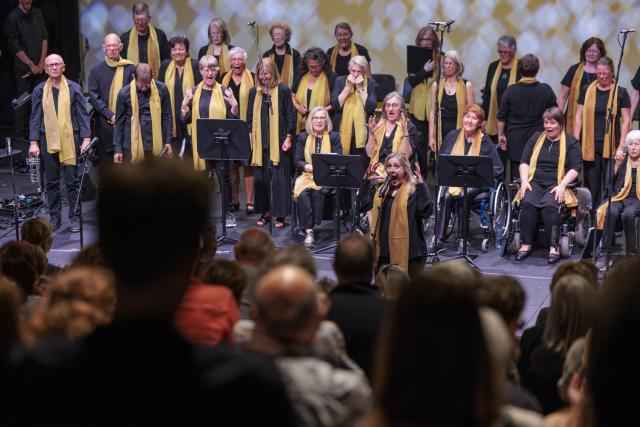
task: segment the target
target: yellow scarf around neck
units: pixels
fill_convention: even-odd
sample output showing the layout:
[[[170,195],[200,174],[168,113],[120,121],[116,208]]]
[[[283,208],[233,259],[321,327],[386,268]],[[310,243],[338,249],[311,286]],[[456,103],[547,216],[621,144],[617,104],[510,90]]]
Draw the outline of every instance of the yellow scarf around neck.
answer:
[[[133,65],[133,62],[123,58],[119,57],[117,61],[114,61],[106,57],[105,56],[105,61],[108,66],[112,68],[116,68],[115,74],[112,80],[109,92],[109,98],[108,102],[109,110],[115,114],[116,103],[117,99],[118,92],[122,89],[124,81],[124,70],[127,65]]]
[[[409,182],[405,181],[397,191],[392,204],[389,225],[389,244],[390,263],[398,265],[408,272],[409,250],[409,225],[407,208],[409,196],[415,191],[415,186]],[[371,238],[376,237],[375,245],[376,249],[376,260],[378,260],[380,255],[380,229],[381,225],[378,220],[379,211],[385,196],[388,197],[389,193],[394,190],[390,189],[381,198],[378,191],[376,191],[371,212],[372,220],[371,224],[378,224],[377,232],[374,227],[371,232]]]
[[[387,159],[380,159],[379,157],[386,132],[386,127],[388,120],[384,118],[380,118],[382,122],[374,134],[375,141],[375,145],[371,154],[370,165],[376,165],[376,172],[381,176],[386,177],[387,175],[383,162]],[[392,143],[392,153],[399,152],[403,137],[403,131],[396,123],[394,137]]]
[[[227,114],[226,106],[223,95],[221,85],[217,83],[215,83],[208,108],[208,118],[213,119],[225,119]],[[197,146],[198,148],[198,137],[197,131],[192,134],[192,147],[194,170],[198,171],[202,171],[206,170],[206,165],[204,160],[199,157]],[[192,125],[196,124],[198,119],[201,118],[199,104],[203,89],[203,82],[200,82],[197,87],[192,102]]]
[[[307,100],[307,92],[309,84],[310,73],[307,73],[302,77],[295,96],[297,103],[306,106],[308,100],[308,111],[310,111],[317,106],[327,107],[330,103],[330,94],[328,80],[326,75],[323,71],[316,80],[311,93],[311,99]],[[297,112],[297,117],[296,132],[299,133],[305,128],[305,116]]]
[[[134,163],[144,160],[144,145],[143,145],[139,113],[140,113],[135,80],[130,83],[130,93],[132,110],[131,125],[131,161]],[[161,107],[161,99],[155,81],[152,79],[150,87],[151,94],[149,104],[152,123],[152,152],[156,157],[161,153],[163,145]]]
[[[437,77],[439,65],[439,60],[437,56],[434,60],[434,68],[432,72],[432,78],[426,78],[412,89],[410,98],[409,111],[417,120],[426,121],[429,119],[429,110],[431,106],[432,99],[431,90],[432,81]]]
[[[263,92],[263,88],[259,85],[256,89],[256,94],[253,105],[252,132],[253,143],[252,146],[252,156],[251,165],[261,167],[263,164],[262,123],[261,116]],[[269,119],[269,156],[273,165],[277,166],[280,161],[280,148],[281,142],[279,139],[279,87],[276,85],[271,91],[272,115],[267,109],[267,114],[270,114]]]
[[[292,87],[293,83],[294,75],[293,50],[289,45],[285,45],[285,57],[284,62],[281,73],[279,82],[285,83],[288,87]],[[271,60],[272,58],[275,64],[276,57],[276,49],[274,45],[273,51],[274,52],[270,54]]]
[[[492,79],[491,83],[489,107],[486,130],[488,135],[497,135],[498,132],[497,127],[497,119],[496,117],[499,109],[497,91],[497,87],[502,71],[502,64],[499,60],[497,67]],[[509,78],[507,86],[510,86],[516,83],[518,59],[514,58],[509,74]]]
[[[225,73],[230,69],[228,57],[228,53],[229,49],[227,43],[222,43],[222,49],[218,58],[219,72],[218,70],[219,75],[223,75]],[[214,56],[215,58],[214,51],[214,44],[208,44],[206,55]]]
[[[320,190],[322,187],[317,186],[313,178],[313,173],[311,172],[303,171],[296,180],[294,187],[294,198],[297,200],[302,192],[307,189]],[[312,155],[315,151],[315,135],[309,134],[305,143],[304,153],[305,163],[312,164]],[[326,132],[322,135],[322,139],[320,153],[331,153],[331,146],[328,132]]]
[[[580,94],[581,89],[580,85],[584,74],[584,63],[581,62],[578,66],[574,75],[571,82],[570,89],[567,102],[566,115],[566,120],[565,129],[568,129],[572,134],[575,121],[575,111],[577,107],[577,101]]]
[[[354,89],[347,98],[343,106],[343,113],[340,126],[340,134],[341,144],[343,148],[343,154],[348,155],[350,148],[352,135],[355,128],[355,144],[356,148],[364,148],[366,143],[367,133],[366,113],[358,91]],[[367,79],[365,75],[363,85],[365,91],[367,95]]]
[[[339,45],[335,45],[332,50],[332,52],[330,58],[330,64],[332,69],[335,73],[337,58],[340,49]],[[351,45],[351,51],[350,58],[354,58],[353,57],[358,55],[358,51],[356,46],[354,42],[352,42]]]
[[[176,90],[175,86],[175,82],[177,70],[177,65],[173,59],[169,64],[165,72],[164,79],[170,96],[172,115],[172,138],[177,138],[175,103],[174,98],[175,98],[174,91]],[[195,78],[190,59],[188,56],[183,67],[182,84],[181,90],[184,98],[187,89],[195,87]]]
[[[64,74],[61,78],[59,85],[57,112],[55,107],[53,95],[53,85],[50,77],[44,85],[42,105],[47,146],[47,152],[51,154],[59,153],[59,162],[64,166],[76,165],[76,152],[72,119],[71,114],[71,99],[68,84]]]
[[[597,85],[597,81],[593,81],[588,87],[585,94],[583,110],[581,137],[582,143],[582,155],[584,161],[593,161],[595,150],[595,116]],[[617,97],[612,96],[616,87],[615,80],[609,89],[609,93],[606,112],[610,107],[613,115],[612,124],[604,135],[603,158],[610,158],[608,141],[611,136],[615,148],[618,142],[616,139],[615,128],[618,106]]]
[[[538,157],[544,143],[547,138],[547,133],[543,131],[536,141],[529,163],[528,182],[532,181],[534,177],[537,164]],[[566,133],[562,130],[560,137],[559,157],[557,171],[557,184],[560,184],[565,175],[565,171],[564,167],[566,158],[567,148]],[[577,206],[577,200],[575,195],[571,189],[567,188],[565,191],[564,200],[564,204],[568,207],[573,207]],[[518,191],[514,198],[514,204],[519,204],[522,198],[520,192]]]
[[[238,103],[239,105],[239,119],[246,121],[247,116],[248,102],[248,95],[251,88],[254,87],[254,81],[250,71],[246,67],[242,75],[240,86]],[[231,81],[232,80],[233,70],[229,70],[224,76],[222,80],[222,85],[228,88]]]
[[[459,78],[457,79],[455,96],[456,96],[457,113],[456,124],[456,128],[461,128],[464,114],[464,108],[467,102],[466,86],[464,80]],[[440,147],[442,141],[446,135],[442,135],[442,113],[438,117],[438,128],[439,128],[437,145]],[[442,77],[440,84],[438,96],[438,99],[442,102],[446,79]]]
[[[454,145],[450,154],[452,155],[461,156],[467,155],[468,156],[479,156],[480,154],[481,145],[483,134],[481,131],[477,131],[474,137],[470,148],[467,154],[465,154],[465,144],[467,144],[463,129],[461,129],[459,134]],[[449,187],[448,192],[453,196],[458,196],[462,193],[463,189],[462,187]]]
[[[624,184],[620,191],[616,195],[611,198],[611,202],[616,202],[621,201],[628,197],[632,186],[632,176],[631,176],[633,167],[631,158],[628,156],[625,166],[626,167],[625,174]],[[597,210],[596,215],[597,221],[596,225],[599,230],[604,229],[605,220],[608,210],[608,201],[605,201]],[[636,172],[636,197],[640,200],[640,167],[637,167]]]
[[[155,28],[151,25],[149,25],[149,37],[147,43],[147,60],[152,72],[152,78],[157,79],[161,63],[159,44]],[[131,61],[136,64],[140,62],[140,58],[138,42],[139,35],[134,25],[130,32],[127,53],[127,58]]]

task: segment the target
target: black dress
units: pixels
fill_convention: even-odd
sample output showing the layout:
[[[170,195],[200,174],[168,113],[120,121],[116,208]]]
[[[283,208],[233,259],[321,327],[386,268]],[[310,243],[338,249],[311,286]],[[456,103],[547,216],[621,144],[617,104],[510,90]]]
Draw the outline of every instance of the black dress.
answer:
[[[255,191],[254,202],[256,212],[261,213],[271,212],[272,216],[277,218],[286,216],[290,213],[292,192],[291,183],[291,161],[289,153],[282,151],[282,145],[288,134],[295,135],[295,112],[293,106],[290,89],[285,84],[279,83],[278,87],[279,135],[278,147],[280,155],[280,161],[278,165],[271,164],[271,182],[268,181],[268,166],[270,162],[269,149],[269,129],[267,119],[269,115],[269,107],[265,101],[261,107],[262,153],[263,164],[254,168],[254,175]],[[247,123],[249,132],[252,132],[253,107],[256,95],[256,87],[250,89],[247,113]],[[270,206],[269,188],[273,190],[272,200],[274,205]],[[294,140],[291,140],[292,145],[290,151],[294,149]]]
[[[442,134],[440,136],[442,141],[452,130],[457,129],[457,118],[458,114],[457,105],[457,93],[452,95],[448,95],[444,90],[443,95],[441,102],[441,130]]]
[[[543,129],[543,122],[542,115],[546,109],[557,105],[555,94],[548,84],[539,82],[529,83],[520,82],[506,88],[501,101],[497,119],[506,122],[507,149],[509,160],[516,162],[520,161],[525,144],[534,133]]]

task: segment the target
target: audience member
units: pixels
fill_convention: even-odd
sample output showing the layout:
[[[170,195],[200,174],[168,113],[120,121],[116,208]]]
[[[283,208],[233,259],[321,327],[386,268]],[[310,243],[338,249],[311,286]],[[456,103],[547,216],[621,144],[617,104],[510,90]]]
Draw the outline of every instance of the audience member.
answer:
[[[0,276],[0,364],[4,363],[11,351],[20,342],[19,325],[19,316],[21,304],[20,292],[14,283],[3,276]]]
[[[46,255],[50,251],[53,241],[51,226],[45,218],[39,217],[33,217],[24,222],[21,229],[21,239],[34,245],[41,248]],[[59,270],[59,267],[52,264],[47,261],[46,275],[50,275]]]
[[[210,220],[208,220],[205,225],[201,234],[201,243],[199,252],[198,257],[198,264],[196,268],[196,273],[202,264],[214,259],[217,251],[217,229],[215,223]]]
[[[213,259],[200,266],[200,270],[197,273],[197,277],[205,283],[220,285],[226,287],[232,292],[237,304],[239,304],[244,291],[247,285],[247,275],[240,265],[234,262],[226,260],[219,260]]]
[[[241,299],[240,306],[241,315],[243,319],[249,319],[249,309],[251,302],[251,293],[254,288],[258,278],[258,267],[276,247],[271,236],[266,230],[256,227],[251,227],[242,232],[238,241],[234,247],[234,253],[236,261],[241,265],[248,277],[248,283]]]
[[[402,289],[407,286],[410,281],[410,278],[407,272],[397,265],[387,264],[380,269],[377,274],[375,280],[376,287],[380,290],[381,295],[385,298],[391,300],[397,300],[398,297]]]
[[[71,263],[71,267],[100,267],[107,268],[106,262],[103,254],[98,243],[94,243],[84,247],[73,259]]]
[[[378,290],[371,284],[374,270],[374,251],[370,240],[358,235],[354,234],[345,238],[336,248],[333,265],[339,285],[331,292],[330,296],[332,305],[327,315],[327,319],[335,322],[342,331],[346,341],[347,353],[364,371],[370,379],[372,374],[372,364],[375,347],[387,306],[387,301],[383,299]]]
[[[41,295],[36,292],[35,283],[41,273],[42,262],[35,246],[25,241],[18,242],[13,241],[4,244],[0,249],[0,273],[10,280],[16,283],[22,294],[22,302],[21,317],[25,318],[29,317],[41,299]]]
[[[321,321],[316,288],[311,275],[302,268],[290,265],[276,267],[265,275],[259,282],[256,293],[256,328],[249,348],[266,354],[274,359],[282,374],[300,426],[350,426],[368,410],[371,391],[367,381],[360,370],[354,371],[322,357],[314,351],[313,344],[315,335]]]

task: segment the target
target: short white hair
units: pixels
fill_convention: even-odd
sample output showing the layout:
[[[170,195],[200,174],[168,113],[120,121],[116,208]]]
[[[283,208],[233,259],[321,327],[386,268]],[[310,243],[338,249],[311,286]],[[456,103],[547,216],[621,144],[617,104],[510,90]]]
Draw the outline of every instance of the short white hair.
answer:
[[[368,66],[368,62],[367,59],[363,56],[362,55],[358,55],[351,58],[348,64],[348,68],[351,68],[352,65],[356,65],[360,67],[364,70],[365,72]]]
[[[235,47],[234,47],[228,51],[228,55],[229,59],[238,54],[241,54],[246,65],[247,57],[247,53],[242,47],[238,46],[237,46]]]
[[[625,141],[624,142],[626,147],[630,142],[639,143],[640,143],[640,130],[632,130],[626,135]]]

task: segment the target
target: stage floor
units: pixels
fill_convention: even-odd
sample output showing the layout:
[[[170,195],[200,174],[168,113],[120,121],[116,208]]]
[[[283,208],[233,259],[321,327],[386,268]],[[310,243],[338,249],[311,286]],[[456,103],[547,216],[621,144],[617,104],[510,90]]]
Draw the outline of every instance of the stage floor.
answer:
[[[547,253],[545,249],[538,250],[524,262],[515,262],[512,257],[501,258],[498,251],[492,248],[486,253],[480,251],[480,238],[471,239],[471,253],[479,255],[475,260],[483,273],[491,275],[508,274],[518,279],[526,289],[527,299],[522,321],[529,325],[533,324],[540,309],[550,304],[549,281],[556,267],[548,265],[546,259]],[[69,230],[69,221],[66,215],[67,207],[63,206],[62,226],[54,235],[53,247],[49,254],[49,261],[57,265],[66,265],[80,249],[80,233],[71,234]],[[84,241],[85,245],[95,242],[97,233],[97,227],[95,211],[95,202],[83,202],[84,226]],[[254,215],[247,217],[242,209],[237,215],[237,227],[227,229],[229,237],[237,238],[244,229],[254,226],[258,216]],[[316,234],[316,249],[334,243],[333,223],[325,220]],[[304,236],[298,236],[292,243],[290,233],[290,218],[287,218],[287,226],[282,229],[273,229],[273,238],[278,246],[288,246],[294,243],[301,243]],[[0,169],[0,198],[4,199],[13,196],[11,176],[7,171],[8,167],[5,161],[1,161]],[[333,257],[333,249],[314,256],[317,262],[320,276],[335,277],[331,267],[331,261]],[[0,245],[15,238],[15,232],[9,222],[11,218],[0,216]],[[17,192],[22,193],[33,192],[33,187],[26,174],[14,174]],[[218,257],[233,259],[233,244],[225,243],[218,247]],[[450,242],[440,256],[442,262],[456,255],[456,243]],[[220,234],[219,193],[212,202],[217,208],[212,211]],[[481,230],[472,225],[472,233],[481,236]],[[578,259],[578,251],[575,247],[572,260]],[[48,218],[46,211],[37,214]]]

